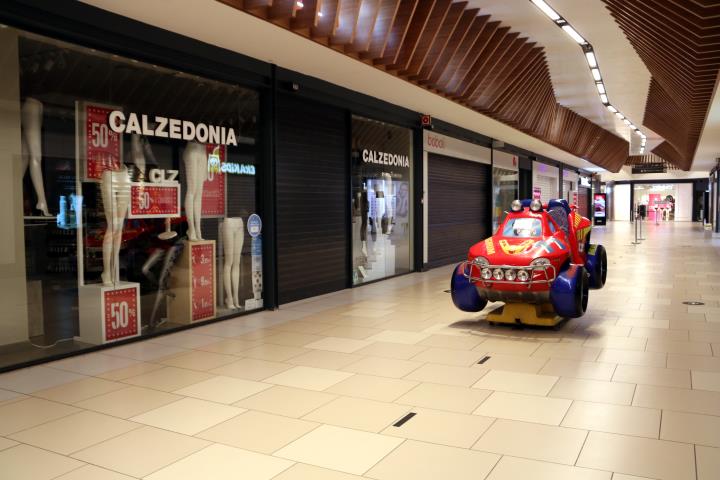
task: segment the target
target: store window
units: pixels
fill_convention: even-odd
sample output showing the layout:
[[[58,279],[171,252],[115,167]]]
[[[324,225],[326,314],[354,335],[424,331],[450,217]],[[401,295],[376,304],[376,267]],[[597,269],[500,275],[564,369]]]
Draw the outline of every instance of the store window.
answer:
[[[518,157],[510,154],[498,151],[493,151],[492,185],[493,191],[493,233],[497,230],[498,226],[503,222],[513,200],[518,199],[519,193]]]
[[[369,119],[352,116],[352,232],[353,284],[355,285],[411,271],[412,245],[412,166],[413,162],[412,141],[412,130]]]
[[[257,137],[258,93],[238,86],[226,84],[60,42],[10,28],[0,29],[0,97],[0,154],[2,158],[2,248],[0,270],[7,287],[0,293],[4,310],[0,324],[0,367],[26,360],[130,338],[262,307],[261,219],[257,214]]]

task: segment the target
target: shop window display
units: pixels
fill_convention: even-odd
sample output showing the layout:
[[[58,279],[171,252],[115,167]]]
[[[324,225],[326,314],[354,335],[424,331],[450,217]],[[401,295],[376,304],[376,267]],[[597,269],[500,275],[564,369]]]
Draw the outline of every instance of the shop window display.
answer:
[[[412,203],[412,130],[376,121],[354,116],[352,120],[352,232],[353,284],[359,284],[411,271]]]
[[[504,168],[493,166],[492,172],[493,178],[493,203],[494,207],[493,218],[493,232],[495,232],[499,226],[504,220],[507,214],[506,210],[508,205],[514,200],[518,198],[518,174],[517,170],[511,170]]]
[[[0,31],[2,102],[0,113],[3,165],[3,240],[9,242],[0,264],[3,277],[13,285],[2,294],[9,308],[0,321],[0,367],[40,357],[129,338],[262,307],[261,221],[257,215],[256,175],[258,95],[254,91],[56,41],[8,28]]]

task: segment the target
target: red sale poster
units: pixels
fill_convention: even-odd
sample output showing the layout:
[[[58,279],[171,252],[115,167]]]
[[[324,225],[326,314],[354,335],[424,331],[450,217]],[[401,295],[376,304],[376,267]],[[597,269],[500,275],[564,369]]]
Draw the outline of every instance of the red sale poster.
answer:
[[[214,280],[215,276],[214,269],[214,246],[211,242],[205,244],[191,245],[191,270],[192,292],[192,321],[197,321],[213,317],[215,312],[214,305]]]
[[[157,218],[180,217],[180,188],[179,184],[171,184],[167,185],[157,184],[133,183],[131,186],[131,203],[128,218]]]
[[[225,174],[220,171],[221,166],[226,160],[227,150],[225,145],[215,145],[207,144],[206,149],[208,157],[208,178],[204,181],[202,200],[202,215],[204,218],[213,217],[221,217],[225,215],[225,195],[226,191]]]
[[[117,108],[89,103],[81,103],[84,122],[83,129],[84,165],[85,181],[99,181],[104,171],[109,170],[118,171],[122,161],[122,149],[121,134],[113,131],[109,128],[108,121],[109,114]]]
[[[105,328],[105,341],[112,341],[139,335],[138,326],[137,296],[138,292],[137,287],[131,287],[104,291],[104,305],[103,320]]]

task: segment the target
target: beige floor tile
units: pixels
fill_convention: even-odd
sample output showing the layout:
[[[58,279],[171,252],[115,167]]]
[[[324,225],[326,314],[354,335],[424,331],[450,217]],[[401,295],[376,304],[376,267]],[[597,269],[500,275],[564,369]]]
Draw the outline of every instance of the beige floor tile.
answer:
[[[694,355],[688,355],[668,354],[667,363],[667,368],[680,369],[687,369],[707,371],[716,372],[720,372],[720,358],[714,357]]]
[[[182,397],[168,393],[135,386],[129,386],[126,388],[92,398],[78,403],[77,406],[86,409],[91,410],[126,419],[168,404],[181,399]]]
[[[546,357],[534,356],[528,356],[492,353],[487,355],[491,357],[481,365],[478,365],[478,368],[488,368],[498,370],[514,371],[524,373],[538,373],[543,366],[550,360]]]
[[[0,406],[0,435],[7,435],[39,425],[49,421],[61,418],[80,411],[79,409],[70,406],[41,399],[33,398],[27,398]]]
[[[306,345],[307,348],[344,353],[352,353],[357,351],[370,345],[372,342],[366,340],[362,340],[350,338],[338,337],[326,337],[321,339],[320,339]]]
[[[274,386],[274,387],[242,400],[234,404],[236,406],[249,409],[262,411],[295,418],[303,416],[338,397],[338,396],[325,393],[281,386]],[[292,402],[287,400],[292,398]]]
[[[667,329],[671,327],[669,318],[660,318],[663,316],[657,316],[657,312],[655,312],[657,318],[623,318],[619,319],[617,325],[620,326],[625,326],[645,328]]]
[[[196,350],[221,354],[234,355],[242,355],[243,350],[244,351],[262,344],[262,341],[258,340],[252,341],[246,341],[235,339],[224,339],[224,340],[199,347]]]
[[[80,355],[49,363],[46,366],[79,374],[97,376],[106,372],[130,366],[139,362],[135,360],[105,354],[98,352],[94,352],[88,354]]]
[[[13,447],[19,443],[7,438],[1,437],[0,438],[0,451]]]
[[[413,361],[425,362],[432,363],[455,366],[470,366],[477,363],[485,354],[475,351],[444,348],[432,347],[412,358]]]
[[[266,343],[242,352],[242,356],[248,358],[276,362],[282,362],[310,351],[307,348],[278,345]]]
[[[659,328],[654,328],[632,327],[632,330],[630,334],[631,337],[635,337],[661,340],[682,341],[687,342],[689,338],[688,330],[674,330]]]
[[[332,401],[303,417],[306,420],[377,433],[400,419],[409,411],[409,407],[396,404],[349,397],[341,397]]]
[[[558,380],[558,377],[554,376],[541,375],[513,372],[498,370],[491,370],[480,379],[473,387],[488,390],[527,394],[544,396],[548,394]]]
[[[712,351],[709,343],[695,342],[686,342],[667,340],[652,339],[648,340],[646,350],[649,352],[663,352],[679,354],[694,355],[712,355]]]
[[[653,480],[653,479],[646,477],[641,477],[632,475],[628,475],[616,473],[614,473],[612,479],[613,480]]]
[[[85,378],[85,376],[71,372],[41,366],[37,366],[18,370],[7,373],[0,374],[0,388],[10,390],[15,392],[28,394]]]
[[[660,434],[661,439],[715,447],[720,447],[720,417],[714,416],[695,414],[665,410],[662,415],[662,428]]]
[[[133,477],[132,477],[105,469],[91,465],[86,465],[78,469],[72,471],[55,479],[56,480],[133,480]]]
[[[575,401],[570,408],[561,425],[574,428],[652,438],[658,438],[660,427],[660,410],[622,405],[615,405],[604,403],[595,403]]]
[[[485,338],[478,336],[456,336],[435,334],[430,336],[418,343],[418,345],[422,345],[430,347],[444,348],[466,350],[471,350],[482,342]]]
[[[323,336],[311,334],[285,331],[263,338],[264,343],[287,346],[301,347],[319,340],[323,338]]]
[[[390,319],[389,315],[394,312],[390,309],[378,309],[372,308],[356,307],[353,303],[353,307],[348,309],[341,314],[344,316],[356,317],[377,318],[383,318]]]
[[[326,323],[301,320],[296,320],[273,326],[273,330],[285,331],[309,334],[317,334],[326,331],[333,326]]]
[[[293,366],[288,364],[276,362],[272,362],[255,359],[245,358],[212,370],[211,369],[210,373],[244,379],[260,381],[284,371],[289,370]]]
[[[209,445],[207,441],[151,427],[141,427],[141,428],[78,452],[72,457],[125,474],[137,477],[143,477],[159,469]]]
[[[60,455],[27,445],[20,444],[12,448],[0,451],[0,471],[4,479],[13,480],[49,480],[83,466],[82,462]]]
[[[367,338],[368,341],[377,342],[386,342],[407,344],[411,345],[416,344],[430,336],[430,334],[421,332],[416,332],[396,330],[384,330],[382,332]]]
[[[613,382],[619,382],[677,387],[682,388],[690,388],[690,373],[688,370],[670,369],[655,367],[624,365],[618,365],[613,376]]]
[[[497,354],[502,354],[528,356],[534,353],[539,348],[541,344],[540,342],[517,340],[513,340],[494,338],[489,338],[473,349],[475,350],[485,352],[490,355]]]
[[[636,391],[633,401],[633,405],[666,410],[672,410],[703,414],[720,416],[720,392],[712,392],[706,391],[644,385],[638,385]]]
[[[330,393],[379,401],[384,402],[392,402],[419,384],[416,382],[391,378],[356,374],[327,389],[326,392]]]
[[[153,361],[167,357],[176,354],[188,351],[187,349],[145,341],[142,341],[111,348],[105,351],[107,355],[116,356],[134,359],[140,361]]]
[[[610,480],[612,473],[583,468],[574,467],[552,463],[530,460],[506,456],[501,459],[486,480],[518,480],[522,479],[543,480]]]
[[[324,336],[333,337],[341,337],[362,340],[364,340],[371,336],[382,332],[382,330],[378,328],[372,328],[349,325],[341,325],[337,326],[334,326],[322,332]]]
[[[577,463],[578,466],[666,480],[695,480],[695,458],[693,445],[636,437],[596,432],[590,432]]]
[[[394,402],[414,406],[463,413],[471,413],[493,392],[486,390],[482,390],[474,388],[461,387],[428,383],[421,383]]]
[[[0,406],[5,405],[3,404],[14,402],[23,398],[27,398],[26,395],[15,392],[0,389]]]
[[[261,453],[270,454],[302,436],[317,427],[316,423],[261,412],[249,411],[201,432],[195,436],[207,440]]]
[[[58,402],[71,404],[93,397],[128,387],[127,385],[93,377],[89,377],[84,379],[32,393],[34,396]]]
[[[601,349],[597,348],[584,347],[579,345],[560,343],[544,343],[532,354],[535,356],[550,358],[555,358],[572,360],[593,361],[599,356]]]
[[[151,372],[125,379],[123,382],[134,385],[144,387],[170,392],[195,384],[213,377],[213,375],[209,373],[174,367],[166,367]]]
[[[188,456],[146,477],[147,480],[195,480],[200,478],[218,480],[230,480],[237,479],[240,471],[244,480],[268,480],[290,467],[293,462],[224,445],[215,444]]]
[[[346,366],[362,359],[361,355],[321,350],[314,350],[288,360],[287,363],[295,365],[329,369],[341,369]]]
[[[405,376],[416,370],[424,363],[412,360],[405,360],[391,359],[379,357],[366,357],[343,368],[344,371],[358,373],[368,375],[381,376],[395,378],[400,378]]]
[[[645,350],[645,345],[649,341],[645,338],[621,337],[605,336],[603,337],[593,338],[586,341],[583,345],[584,347],[606,349],[624,350],[641,351]]]
[[[705,390],[720,392],[720,372],[709,372],[693,370],[691,373],[692,379],[692,389]]]
[[[275,453],[275,456],[360,476],[404,441],[398,438],[327,425],[323,425],[304,436]]]
[[[720,449],[701,446],[696,446],[696,456],[698,480],[715,480],[720,478]]]
[[[457,480],[471,480],[484,478],[492,469],[499,459],[498,455],[414,441],[406,441],[371,469],[365,476],[380,480],[435,480],[441,478]]]
[[[492,425],[472,448],[478,450],[500,454],[564,464],[573,465],[577,459],[588,432],[584,430],[499,419]]]
[[[412,345],[388,342],[375,342],[368,346],[355,352],[356,354],[403,360],[406,360],[418,354],[429,347],[418,345]]]
[[[493,392],[473,413],[479,415],[552,425],[559,425],[571,404],[571,400],[542,397],[501,392]]]
[[[136,416],[131,418],[132,421],[188,435],[194,435],[244,412],[244,409],[191,398],[185,398],[180,400]]]
[[[477,415],[471,415],[420,408],[412,411],[417,414],[399,427],[392,425],[388,427],[382,432],[383,434],[438,444],[463,448],[470,448],[491,425],[494,419]]]
[[[173,392],[177,394],[220,403],[228,404],[233,403],[272,387],[273,386],[268,384],[225,376],[217,376]]]
[[[170,366],[192,370],[206,371],[237,361],[237,356],[201,351],[191,351],[191,352],[180,354],[161,361],[160,363]]]
[[[300,366],[297,366],[266,379],[265,382],[273,384],[318,391],[324,390],[350,377],[354,373]]]
[[[610,381],[616,367],[616,364],[560,359],[550,359],[539,372],[541,374],[582,379]]]
[[[68,455],[82,449],[130,431],[141,426],[137,424],[91,411],[81,411],[81,412],[46,423],[11,435],[14,440],[61,454]]]
[[[99,375],[98,378],[114,381],[121,381],[127,378],[136,376],[154,371],[165,367],[160,364],[139,362],[127,367],[109,371]]]
[[[300,463],[297,463],[276,477],[272,480],[362,480],[362,477],[360,477],[336,471]]]
[[[597,362],[644,366],[665,367],[667,354],[658,352],[646,352],[626,350],[604,349],[598,357]]]
[[[431,364],[426,364],[406,376],[405,379],[432,383],[469,387],[474,384],[484,375],[490,370],[486,368],[461,367]]]

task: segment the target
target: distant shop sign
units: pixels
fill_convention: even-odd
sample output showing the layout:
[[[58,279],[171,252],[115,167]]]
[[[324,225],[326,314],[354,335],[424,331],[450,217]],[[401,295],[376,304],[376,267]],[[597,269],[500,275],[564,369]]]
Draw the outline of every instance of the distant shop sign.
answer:
[[[635,174],[660,173],[666,173],[667,169],[665,163],[647,163],[645,164],[636,165],[632,167],[632,173]]]

